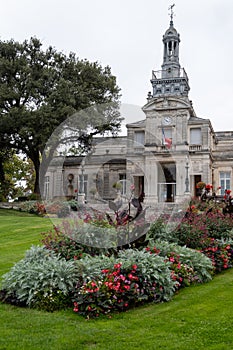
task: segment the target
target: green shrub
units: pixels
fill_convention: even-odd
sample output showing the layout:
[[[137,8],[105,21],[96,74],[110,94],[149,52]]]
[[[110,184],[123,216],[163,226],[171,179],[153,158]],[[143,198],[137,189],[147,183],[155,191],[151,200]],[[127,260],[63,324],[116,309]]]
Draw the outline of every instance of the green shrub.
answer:
[[[70,221],[65,224],[65,229],[62,228],[62,225],[58,227],[54,226],[52,230],[42,233],[43,237],[42,242],[45,247],[50,250],[56,252],[54,253],[59,254],[67,260],[77,260],[85,256],[86,254],[94,256],[96,255],[105,254],[109,255],[114,249],[101,248],[84,244],[82,242],[86,240],[80,234],[76,234],[76,232],[73,232],[73,228],[70,225]],[[102,231],[100,227],[99,229],[100,233]]]
[[[21,203],[19,207],[19,210],[25,212],[29,212],[27,213],[33,214],[44,215],[45,213],[45,207],[43,203],[42,202],[34,201],[26,201],[22,203]]]
[[[150,227],[150,228],[147,233],[146,238],[146,240],[149,240],[150,244],[159,240],[164,241],[172,242],[177,243],[178,240],[175,233],[175,230],[171,229],[162,218],[161,218],[152,223]]]
[[[225,239],[226,238],[218,239],[218,240],[213,238],[208,246],[202,249],[202,253],[206,255],[212,262],[214,269],[215,272],[220,272],[233,266],[233,241],[231,238]]]
[[[212,212],[206,212],[196,213],[195,211],[190,213],[187,217],[184,217],[177,228],[174,233],[177,238],[179,245],[185,245],[190,248],[196,249],[200,249],[207,248],[212,238],[219,239],[223,237],[226,238],[233,238],[231,230],[233,226],[233,222],[232,218],[228,216],[224,216],[220,211],[215,208]]]
[[[193,283],[202,283],[207,282],[212,279],[213,271],[213,266],[211,260],[203,254],[201,252],[174,244],[166,242],[156,242],[156,249],[151,247],[151,253],[156,251],[159,255],[169,259],[172,264],[171,269],[175,269],[179,276],[182,280],[181,286],[189,285]]]
[[[158,302],[170,300],[175,290],[176,282],[172,280],[169,267],[170,263],[164,261],[164,258],[147,253],[149,252],[130,249],[119,252],[119,256],[114,262],[112,257],[109,258],[105,256],[92,258],[88,256],[81,260],[83,267],[83,279],[80,283],[75,294],[74,311],[89,317],[97,316],[101,313],[106,314],[115,310],[127,310],[131,305],[136,305],[140,302],[149,301]]]
[[[26,252],[25,258],[14,265],[10,271],[3,276],[2,288],[5,292],[5,298],[8,299],[12,296],[15,296],[19,302],[24,303],[30,307],[34,307],[51,311],[67,306],[70,302],[70,296],[79,276],[78,267],[75,261],[67,261],[54,253],[42,247],[37,247],[33,246],[30,250]]]

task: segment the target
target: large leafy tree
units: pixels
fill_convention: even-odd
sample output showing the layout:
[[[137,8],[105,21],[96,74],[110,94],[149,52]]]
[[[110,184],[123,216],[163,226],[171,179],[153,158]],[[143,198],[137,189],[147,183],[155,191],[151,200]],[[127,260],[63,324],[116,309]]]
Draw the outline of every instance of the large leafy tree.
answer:
[[[2,148],[12,148],[25,154],[32,160],[35,168],[35,193],[39,193],[39,174],[42,156],[46,157],[47,165],[56,148],[54,144],[43,154],[45,146],[50,136],[59,125],[72,115],[91,106],[108,105],[97,116],[89,114],[85,121],[82,117],[76,128],[76,132],[72,134],[73,141],[78,141],[85,146],[90,144],[92,136],[106,131],[115,132],[119,131],[121,119],[118,112],[119,102],[119,89],[109,67],[103,67],[97,62],[91,63],[86,60],[79,60],[73,52],[68,55],[56,51],[52,46],[43,51],[40,39],[33,38],[22,43],[12,41],[0,41],[0,142]]]
[[[0,152],[0,201],[4,201],[14,198],[18,196],[23,196],[25,192],[31,192],[33,189],[33,183],[35,179],[33,165],[31,160],[21,156],[17,155],[13,149],[2,149]],[[19,183],[23,180],[23,184]]]

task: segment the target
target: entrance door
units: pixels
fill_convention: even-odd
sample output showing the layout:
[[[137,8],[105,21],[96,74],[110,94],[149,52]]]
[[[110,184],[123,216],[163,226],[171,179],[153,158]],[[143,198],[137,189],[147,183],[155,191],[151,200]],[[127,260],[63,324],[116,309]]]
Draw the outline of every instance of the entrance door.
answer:
[[[201,190],[197,188],[197,183],[201,181],[201,175],[194,175],[194,195],[195,197],[199,197],[201,194]]]
[[[144,176],[134,176],[135,193],[135,197],[139,197],[140,195],[140,194],[144,193]]]

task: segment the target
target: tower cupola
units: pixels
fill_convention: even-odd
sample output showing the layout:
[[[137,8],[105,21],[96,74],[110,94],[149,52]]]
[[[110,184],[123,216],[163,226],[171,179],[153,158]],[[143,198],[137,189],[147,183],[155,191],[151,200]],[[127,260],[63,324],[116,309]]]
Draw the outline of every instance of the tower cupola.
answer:
[[[188,96],[189,89],[188,77],[184,69],[180,67],[179,58],[179,50],[180,36],[176,29],[174,28],[173,19],[174,12],[173,11],[174,4],[169,7],[170,13],[170,25],[163,36],[163,42],[164,46],[163,53],[163,62],[161,68],[163,69],[159,71],[152,71],[152,79],[151,81],[153,89],[152,97],[156,97],[172,95],[179,96]]]

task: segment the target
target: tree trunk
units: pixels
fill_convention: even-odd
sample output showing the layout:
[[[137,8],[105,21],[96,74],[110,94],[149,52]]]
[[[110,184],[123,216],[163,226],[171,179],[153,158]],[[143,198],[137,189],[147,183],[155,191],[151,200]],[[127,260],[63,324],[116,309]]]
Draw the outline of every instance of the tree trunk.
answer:
[[[4,159],[0,158],[0,182],[3,183],[5,182],[5,174],[3,164],[3,160]]]
[[[39,152],[34,152],[33,157],[30,157],[33,163],[35,170],[35,178],[34,189],[34,193],[38,195],[39,196],[41,195],[40,176],[40,157]]]

